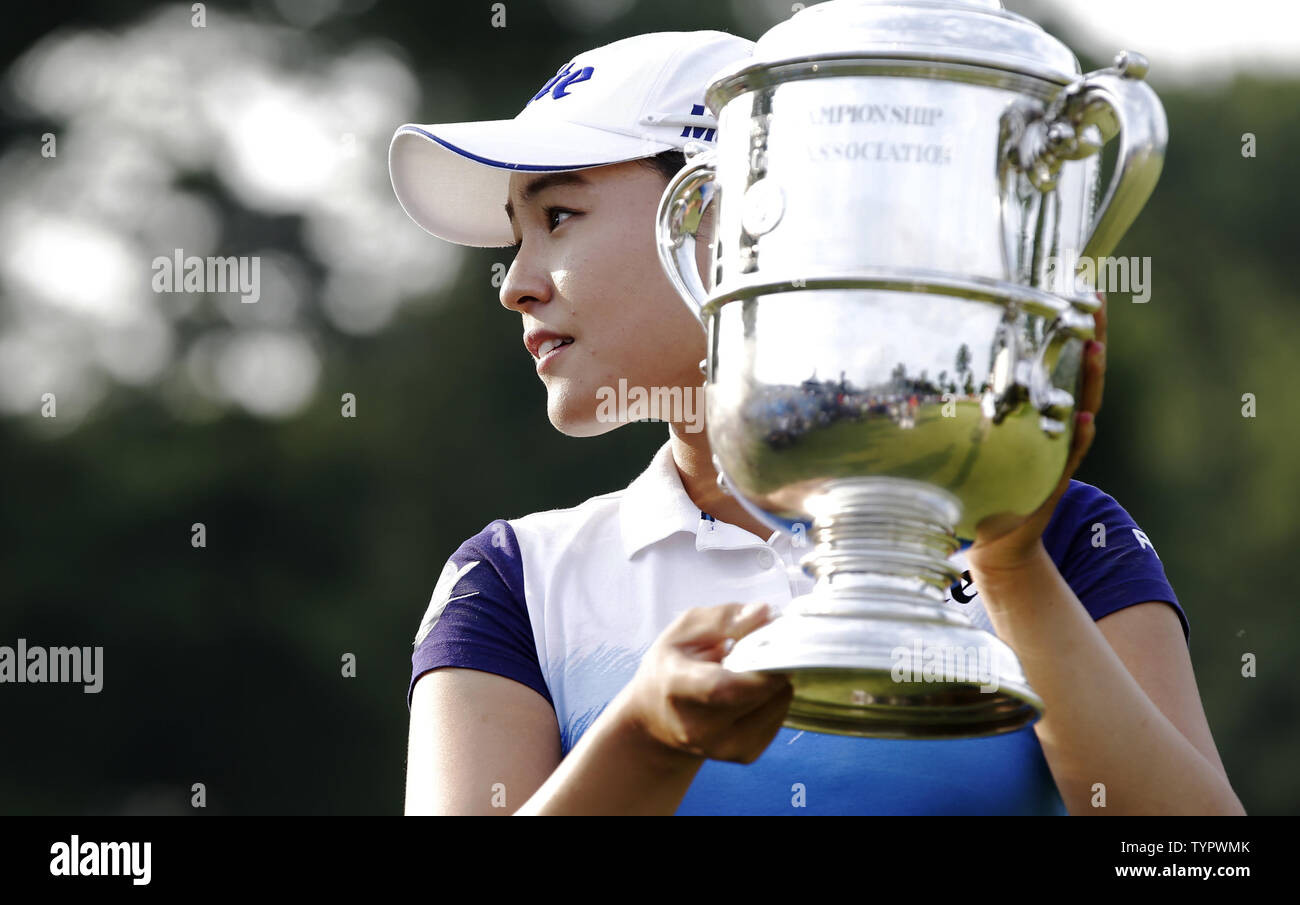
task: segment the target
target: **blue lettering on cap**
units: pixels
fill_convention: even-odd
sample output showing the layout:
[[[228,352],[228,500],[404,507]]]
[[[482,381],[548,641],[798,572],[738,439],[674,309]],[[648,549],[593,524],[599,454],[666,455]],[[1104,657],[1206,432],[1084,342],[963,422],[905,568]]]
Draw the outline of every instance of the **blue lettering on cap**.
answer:
[[[570,72],[574,62],[570,61],[560,68],[557,72],[529,102],[530,104],[544,96],[549,92],[556,99],[566,96],[570,93],[566,89],[570,86],[590,79],[594,72],[594,67],[586,66],[576,72]]]
[[[706,141],[713,141],[716,128],[708,127],[686,126],[679,137],[685,138],[690,137]],[[691,115],[703,115],[705,112],[705,107],[701,104],[692,105]]]

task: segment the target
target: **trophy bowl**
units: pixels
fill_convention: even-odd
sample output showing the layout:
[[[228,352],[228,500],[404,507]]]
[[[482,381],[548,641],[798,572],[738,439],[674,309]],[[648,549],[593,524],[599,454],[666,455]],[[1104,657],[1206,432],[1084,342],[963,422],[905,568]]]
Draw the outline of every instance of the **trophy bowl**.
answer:
[[[1146,60],[1126,51],[1109,68],[1083,75],[1071,50],[995,0],[832,0],[801,10],[760,37],[751,56],[715,74],[705,98],[718,123],[715,146],[695,141],[659,204],[656,238],[663,268],[707,332],[706,423],[715,466],[725,487],[761,522],[792,534],[814,586],[770,623],[739,641],[723,663],[728,669],[788,672],[795,688],[786,726],[836,734],[901,738],[975,737],[1015,731],[1045,710],[1008,645],[943,603],[946,589],[961,577],[949,558],[985,519],[1029,514],[1045,501],[1061,478],[1071,443],[1074,406],[1098,300],[1079,270],[1110,252],[1146,202],[1159,176],[1167,135],[1163,107],[1144,80]],[[717,206],[708,290],[695,271],[695,233],[709,204]],[[1098,204],[1101,147],[1117,136],[1120,144],[1105,196]]]

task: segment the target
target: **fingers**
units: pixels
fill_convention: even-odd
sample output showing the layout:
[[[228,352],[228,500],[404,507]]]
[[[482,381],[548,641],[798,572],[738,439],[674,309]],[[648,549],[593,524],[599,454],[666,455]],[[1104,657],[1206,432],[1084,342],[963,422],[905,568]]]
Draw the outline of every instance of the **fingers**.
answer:
[[[1081,398],[1075,410],[1090,412],[1095,416],[1100,411],[1104,390],[1106,355],[1105,345],[1090,340],[1084,347],[1084,375]]]
[[[691,608],[680,615],[666,634],[667,646],[661,650],[666,675],[671,675],[666,701],[679,727],[676,737],[688,739],[708,757],[749,763],[756,759],[779,729],[794,691],[788,674],[729,670],[720,664],[734,643],[774,619],[774,611],[764,603],[746,604],[733,603],[720,606]]]
[[[793,686],[787,684],[781,688],[768,700],[750,713],[735,722],[726,750],[719,752],[722,759],[748,764],[758,759],[779,731],[785,720],[794,694]]]
[[[1096,433],[1095,420],[1090,417],[1084,417],[1084,413],[1080,412],[1075,415],[1076,420],[1075,431],[1071,450],[1063,473],[1062,484],[1067,486],[1069,480],[1076,471],[1093,443]]]
[[[690,653],[695,658],[716,663],[720,663],[729,655],[735,644],[736,639],[728,637],[709,648],[697,649]]]
[[[1084,344],[1083,378],[1080,398],[1076,407],[1076,413],[1088,412],[1095,416],[1099,413],[1103,399],[1106,362],[1106,341],[1108,325],[1107,302],[1105,293],[1098,291],[1097,296],[1102,305],[1094,315],[1094,339]]]
[[[749,604],[737,614],[732,629],[729,633],[729,637],[738,640],[770,622],[776,616],[776,610],[769,604],[760,602]]]
[[[761,734],[770,723],[772,735],[780,727],[794,693],[794,687],[786,674],[769,673],[765,675],[773,685],[769,686],[769,692],[755,708],[736,720],[735,724],[737,731],[743,735],[753,733]],[[774,713],[780,713],[773,722]],[[770,736],[765,740],[770,741]]]
[[[721,665],[734,643],[770,621],[773,617],[770,606],[760,602],[747,604],[733,603],[719,606],[691,608],[679,615],[665,635],[668,646],[667,655],[674,677],[672,697],[679,702],[711,707],[737,708],[738,713],[744,713],[765,701],[789,679],[783,675],[772,675],[756,671],[742,672],[729,670]]]
[[[772,694],[788,682],[788,678],[781,674],[772,674],[754,671],[734,672],[714,662],[682,658],[686,661],[675,664],[677,678],[674,696],[678,701],[709,707],[721,707],[734,708],[743,714],[763,702]]]
[[[1108,321],[1108,301],[1105,292],[1098,292],[1096,295],[1101,303],[1101,307],[1094,315],[1095,328],[1094,333],[1094,338],[1100,342],[1105,343],[1107,339]]]
[[[711,649],[729,639],[738,640],[769,621],[770,615],[768,605],[761,603],[731,603],[719,606],[691,608],[678,616],[669,635],[675,645],[698,652]]]

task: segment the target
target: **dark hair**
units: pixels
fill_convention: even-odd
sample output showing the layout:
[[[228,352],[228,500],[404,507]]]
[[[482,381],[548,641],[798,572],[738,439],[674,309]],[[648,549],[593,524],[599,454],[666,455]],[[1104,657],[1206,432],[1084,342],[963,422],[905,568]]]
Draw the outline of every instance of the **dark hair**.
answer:
[[[638,163],[653,171],[660,173],[666,182],[678,173],[686,164],[684,151],[676,149],[670,149],[653,156],[637,159]]]

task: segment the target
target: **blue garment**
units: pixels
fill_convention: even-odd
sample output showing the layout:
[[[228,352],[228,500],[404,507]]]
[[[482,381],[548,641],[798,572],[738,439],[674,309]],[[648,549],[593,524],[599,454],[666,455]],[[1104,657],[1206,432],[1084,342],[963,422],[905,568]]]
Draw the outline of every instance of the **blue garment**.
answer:
[[[551,510],[550,521],[496,520],[466,542],[449,558],[417,638],[407,702],[420,675],[439,666],[469,667],[504,675],[532,688],[555,708],[565,756],[635,670],[648,643],[667,625],[668,615],[657,615],[648,625],[642,612],[638,636],[627,612],[630,585],[616,580],[622,565],[612,541],[590,541],[594,527],[615,517],[594,503],[617,505],[620,494],[608,494],[572,510]],[[974,740],[894,740],[846,737],[782,728],[760,758],[750,765],[706,760],[676,813],[684,815],[1066,814],[1032,725],[1013,732]],[[1174,607],[1187,639],[1191,629],[1151,542],[1114,498],[1093,486],[1073,479],[1043,533],[1044,548],[1093,620],[1145,601],[1163,601]],[[946,603],[971,614],[973,624],[992,630],[968,570],[950,589]],[[702,541],[723,524],[701,513],[699,553],[694,544],[673,555],[688,557],[714,554]],[[598,561],[601,573],[583,586],[583,565]],[[547,540],[575,519],[582,523],[561,541]],[[953,557],[961,572],[970,541]],[[586,641],[580,652],[567,647],[579,633]],[[560,594],[550,582],[562,578],[568,590]],[[525,587],[526,573],[538,587]],[[677,535],[682,544],[695,540]]]

